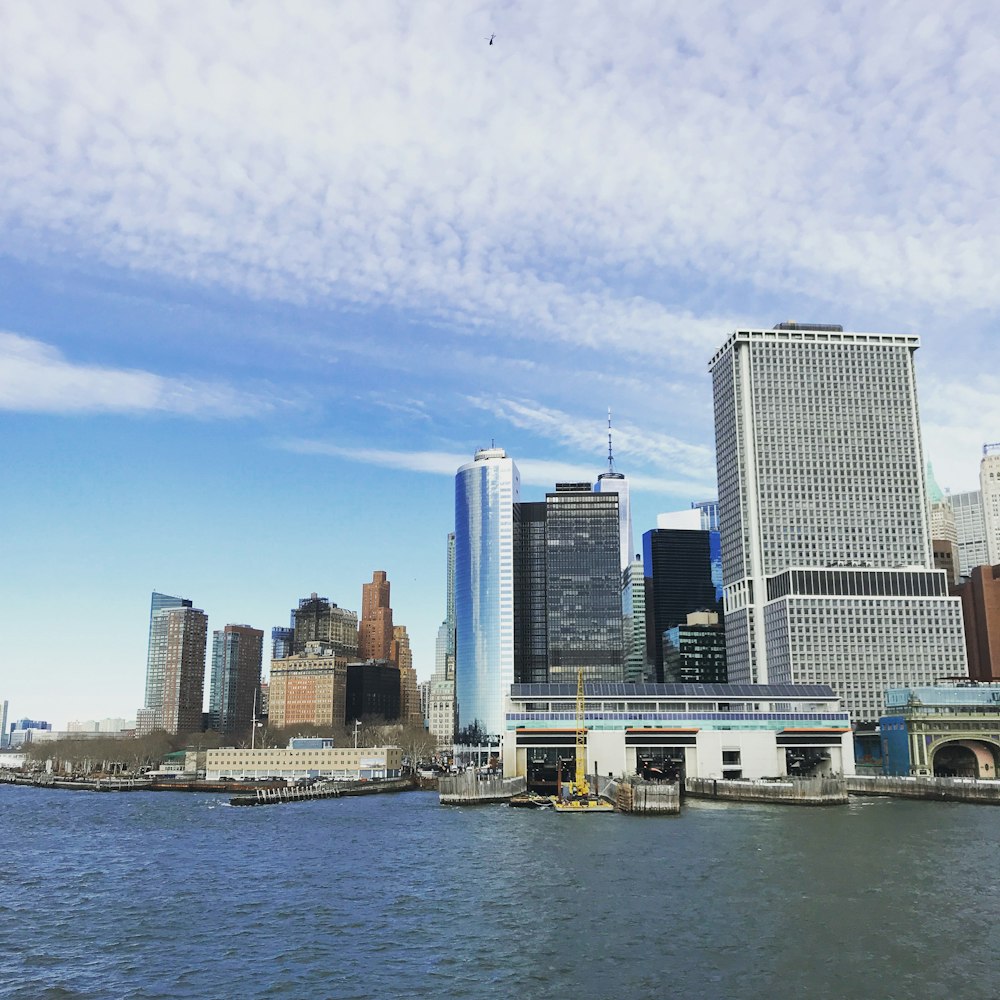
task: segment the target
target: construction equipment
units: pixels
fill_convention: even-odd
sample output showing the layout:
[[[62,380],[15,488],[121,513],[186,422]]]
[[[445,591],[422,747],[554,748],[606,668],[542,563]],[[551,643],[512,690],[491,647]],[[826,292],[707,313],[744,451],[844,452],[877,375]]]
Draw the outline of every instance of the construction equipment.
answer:
[[[578,680],[576,701],[575,764],[575,776],[566,795],[560,787],[560,795],[553,797],[553,806],[556,811],[570,813],[613,812],[615,807],[609,802],[604,801],[591,791],[587,778],[587,732],[585,722],[585,701],[583,668],[578,671]]]

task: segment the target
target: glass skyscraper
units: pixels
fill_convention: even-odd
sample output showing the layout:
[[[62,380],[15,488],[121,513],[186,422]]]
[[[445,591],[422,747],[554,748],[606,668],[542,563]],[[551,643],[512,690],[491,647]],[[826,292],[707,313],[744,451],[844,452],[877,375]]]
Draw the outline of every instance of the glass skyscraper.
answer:
[[[477,450],[473,461],[460,467],[455,478],[455,623],[456,629],[455,672],[457,727],[460,735],[474,725],[484,736],[499,738],[504,730],[504,700],[514,679],[514,618],[513,509],[519,497],[519,472],[502,447]]]
[[[741,330],[733,333],[712,358],[728,670],[731,683],[830,683],[857,722],[877,719],[883,710],[883,690],[968,675],[959,600],[948,596],[945,572],[932,569],[913,358],[920,339],[911,335],[846,333],[840,328],[781,324],[773,330]]]
[[[212,662],[210,689],[209,727],[223,735],[243,735],[250,728],[254,714],[261,715],[261,708],[258,702],[261,677],[263,646],[263,632],[245,625],[227,625],[224,629],[213,632]]]

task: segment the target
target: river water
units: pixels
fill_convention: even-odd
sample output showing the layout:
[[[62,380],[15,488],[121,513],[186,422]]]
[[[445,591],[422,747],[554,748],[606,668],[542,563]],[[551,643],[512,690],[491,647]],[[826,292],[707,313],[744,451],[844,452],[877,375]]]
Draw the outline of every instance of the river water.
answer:
[[[1000,811],[991,807],[868,798],[826,809],[687,802],[680,817],[568,816],[499,807],[441,808],[435,794],[416,792],[245,809],[230,807],[223,797],[175,793],[96,794],[0,786],[0,997],[32,1000],[111,998],[514,998],[991,998],[1000,995],[995,929],[1000,911]]]

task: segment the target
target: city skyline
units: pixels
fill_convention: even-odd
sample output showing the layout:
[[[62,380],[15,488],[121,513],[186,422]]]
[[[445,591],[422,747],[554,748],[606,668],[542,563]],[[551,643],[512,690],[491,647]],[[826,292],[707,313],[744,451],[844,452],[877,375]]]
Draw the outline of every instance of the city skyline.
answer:
[[[981,445],[1000,439],[1000,393],[989,363],[999,301],[991,268],[1000,230],[993,180],[996,103],[986,4],[967,4],[947,16],[928,2],[890,11],[781,4],[587,12],[512,2],[491,21],[472,3],[413,11],[410,5],[208,6],[178,18],[170,5],[5,5],[1,11],[0,156],[0,503],[12,527],[3,538],[5,639],[10,663],[2,682],[13,716],[66,720],[131,715],[142,700],[149,591],[188,595],[217,628],[240,621],[269,633],[297,598],[314,591],[358,611],[358,587],[378,567],[392,579],[394,616],[407,625],[419,678],[429,678],[446,594],[441,542],[453,525],[453,473],[477,448],[501,441],[522,472],[522,499],[539,501],[554,482],[592,481],[606,469],[606,410],[613,410],[615,467],[628,476],[635,537],[656,526],[656,514],[716,496],[709,357],[729,330],[795,319],[922,336],[918,372],[924,452],[950,493],[978,490]],[[40,608],[53,586],[74,594],[60,621],[72,647],[44,642]]]

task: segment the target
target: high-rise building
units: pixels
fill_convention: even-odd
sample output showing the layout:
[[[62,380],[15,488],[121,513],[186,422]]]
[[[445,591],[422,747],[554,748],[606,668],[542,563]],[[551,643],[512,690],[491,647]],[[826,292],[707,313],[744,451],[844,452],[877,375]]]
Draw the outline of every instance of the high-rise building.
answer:
[[[390,659],[397,664],[399,672],[400,694],[400,719],[404,724],[423,725],[423,714],[416,671],[413,666],[413,658],[406,626],[394,625]]]
[[[927,493],[930,535],[932,551],[932,563],[934,568],[946,571],[949,584],[954,585],[958,583],[960,575],[960,567],[956,523],[950,500],[941,489],[934,475],[932,464],[927,462],[925,483]]]
[[[283,728],[306,724],[333,729],[345,726],[347,707],[347,659],[336,652],[332,646],[321,641],[309,641],[301,652],[271,662],[268,697],[268,722],[270,727]]]
[[[142,734],[149,729],[161,728],[170,733],[199,732],[202,728],[202,704],[204,692],[207,631],[207,617],[202,610],[193,608],[191,600],[152,592],[144,712],[137,716],[137,732]]]
[[[519,472],[502,447],[477,450],[473,461],[460,467],[456,475],[455,540],[456,705],[458,734],[469,736],[471,728],[488,737],[499,739],[504,730],[504,701],[514,677],[513,506],[519,498]]]
[[[454,743],[456,727],[455,722],[455,535],[453,531],[447,535],[446,616],[438,631],[435,649],[435,669],[429,685],[427,716],[427,728],[440,747],[449,746]]]
[[[729,680],[736,683],[829,683],[858,722],[878,719],[886,688],[930,684],[941,678],[967,674],[961,614],[957,599],[949,597],[944,572],[932,570],[913,360],[920,339],[911,335],[844,333],[840,327],[781,324],[773,330],[738,330],[718,349],[710,364],[713,379]]]
[[[392,614],[390,602],[390,585],[385,571],[374,571],[371,583],[363,585],[361,620],[359,627],[359,638],[358,655],[360,659],[371,660],[392,660],[393,627]]]
[[[593,493],[588,484],[556,484],[556,491],[545,496],[545,597],[548,683],[574,682],[582,669],[585,680],[622,682],[624,665],[623,615],[621,589],[619,500],[623,494],[616,491]]]
[[[974,567],[987,564],[988,559],[987,552],[985,526],[983,517],[982,496],[979,490],[949,494],[949,499],[955,522],[958,549],[959,571],[961,577],[968,577]]]
[[[204,693],[208,617],[202,610],[184,606],[165,608],[154,613],[154,638],[157,650],[157,666],[162,665],[162,701],[145,707],[155,709],[161,728],[170,734],[200,732],[203,728],[202,708]]]
[[[353,659],[358,656],[359,638],[358,618],[356,613],[340,607],[314,592],[309,597],[299,600],[298,605],[291,613],[291,627],[293,632],[292,651],[298,653],[303,652],[308,642],[319,642],[333,649],[336,654],[347,659]]]
[[[546,501],[514,504],[514,599],[515,683],[574,681],[582,668],[586,680],[622,681],[624,660],[623,617],[619,555],[620,527],[617,492],[594,493],[588,483],[562,483],[546,496]]]
[[[626,683],[638,683],[653,680],[655,672],[651,670],[647,647],[647,635],[644,570],[641,556],[638,552],[623,575],[622,594],[624,653],[624,678]]]
[[[6,747],[8,738],[7,733],[7,723],[9,704],[6,699],[0,702],[0,748]]]
[[[153,591],[151,597],[150,621],[144,703],[144,707],[156,710],[162,705],[165,663],[165,630],[157,624],[157,613],[172,608],[189,608],[193,606],[191,600],[168,595]]]
[[[701,611],[716,612],[718,605],[712,574],[711,551],[711,532],[697,528],[657,528],[643,533],[643,563],[645,575],[645,612],[647,653],[657,682],[663,682],[663,632],[687,622],[689,613]]]
[[[213,632],[212,663],[209,708],[209,725],[212,730],[225,735],[242,735],[250,729],[254,715],[261,714],[259,702],[263,649],[263,631],[244,625],[229,625]]]
[[[1000,564],[1000,442],[983,445],[983,455],[980,467],[980,489],[985,533],[987,562],[991,566]]]
[[[347,722],[369,718],[376,718],[386,721],[397,721],[400,717],[400,677],[398,667],[394,662],[386,660],[370,660],[360,663],[347,664]]]
[[[684,510],[658,514],[657,519],[657,528],[669,529],[698,530],[708,532],[711,570],[711,578],[716,591],[716,600],[721,609],[723,590],[721,540],[718,525],[718,501],[692,502],[690,508]]]
[[[611,426],[611,413],[609,409],[608,414],[608,471],[599,475],[594,486],[594,493],[615,493],[618,498],[619,536],[619,572],[623,573],[628,567],[634,554],[633,539],[633,528],[630,501],[629,484],[625,475],[616,471],[612,449]]]

